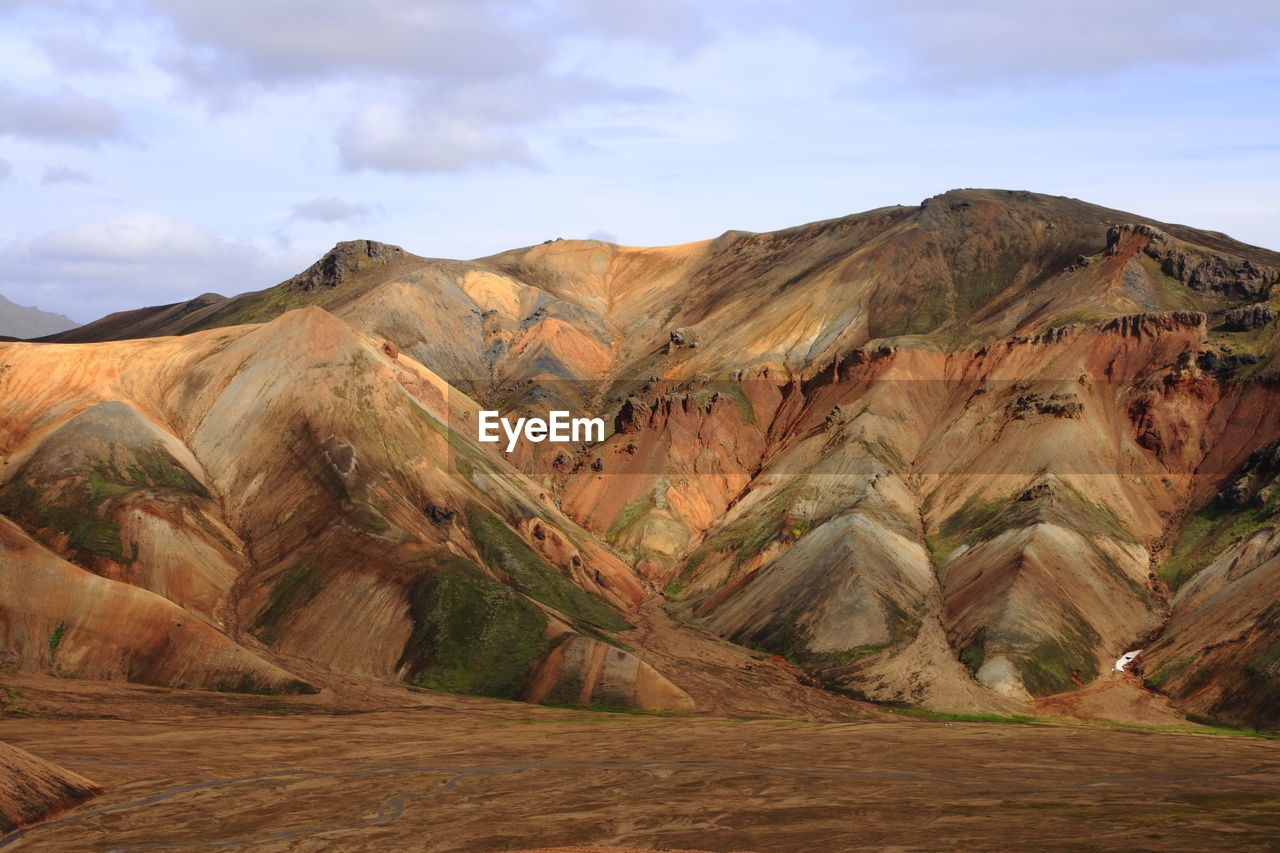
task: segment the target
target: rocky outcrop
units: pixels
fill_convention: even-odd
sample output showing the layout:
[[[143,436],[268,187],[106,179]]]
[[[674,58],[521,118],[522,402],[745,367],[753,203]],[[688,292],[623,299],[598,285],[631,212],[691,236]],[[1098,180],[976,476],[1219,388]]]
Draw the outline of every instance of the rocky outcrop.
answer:
[[[1101,325],[1101,331],[1114,333],[1122,336],[1142,338],[1182,329],[1194,329],[1205,326],[1207,322],[1207,315],[1201,312],[1172,311],[1168,312],[1152,312],[1118,317]]]
[[[1205,373],[1218,374],[1230,374],[1245,367],[1257,364],[1259,360],[1258,356],[1251,353],[1233,353],[1226,345],[1216,347],[1207,347],[1199,352],[1195,360],[1196,365]]]
[[[1217,494],[1217,500],[1230,507],[1266,506],[1275,495],[1280,475],[1280,438],[1253,451],[1246,459],[1240,469]]]
[[[1231,310],[1226,313],[1224,320],[1224,327],[1231,331],[1247,331],[1258,328],[1268,324],[1274,320],[1276,314],[1271,306],[1263,304],[1254,304]]]
[[[345,282],[356,273],[397,258],[406,257],[407,253],[400,247],[369,240],[358,240],[339,243],[318,261],[306,270],[288,281],[287,287],[309,293],[317,288],[333,288]]]
[[[1142,253],[1159,263],[1162,272],[1199,292],[1210,293],[1232,299],[1262,300],[1269,298],[1272,290],[1280,280],[1280,270],[1273,267],[1257,265],[1251,260],[1215,254],[1202,254],[1192,250],[1163,231],[1148,224],[1114,225],[1107,233],[1107,252],[1118,255],[1127,246],[1139,245]]]
[[[1051,417],[1066,418],[1078,418],[1083,410],[1083,405],[1075,394],[1067,393],[1052,393],[1047,396],[1034,392],[1028,392],[1021,395],[1006,408],[1013,419],[1023,419],[1033,414],[1047,415]]]
[[[699,345],[696,330],[688,327],[683,327],[672,330],[669,334],[669,340],[668,351],[671,352],[681,348],[697,349]]]

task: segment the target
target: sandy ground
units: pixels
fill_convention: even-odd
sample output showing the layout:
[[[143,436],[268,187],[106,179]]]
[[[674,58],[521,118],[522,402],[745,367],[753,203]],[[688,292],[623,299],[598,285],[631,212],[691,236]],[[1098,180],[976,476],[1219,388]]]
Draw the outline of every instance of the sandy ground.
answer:
[[[909,850],[1280,850],[1280,741],[1073,725],[854,720],[842,723],[769,719],[676,718],[574,711],[452,697],[431,704],[374,711],[327,711],[300,703],[116,687],[73,704],[78,685],[28,681],[20,687],[23,702],[63,716],[7,716],[0,721],[0,738],[106,785],[107,794],[0,843],[3,850],[60,851],[244,849],[258,851],[507,851],[569,847],[716,851]]]

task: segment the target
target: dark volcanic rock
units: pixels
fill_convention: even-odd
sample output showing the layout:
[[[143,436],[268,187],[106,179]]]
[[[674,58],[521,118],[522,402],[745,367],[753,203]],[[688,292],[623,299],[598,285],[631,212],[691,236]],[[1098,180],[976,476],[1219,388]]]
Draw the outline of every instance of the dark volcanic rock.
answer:
[[[1229,311],[1225,318],[1225,327],[1232,331],[1246,331],[1261,327],[1271,322],[1275,316],[1274,310],[1270,306],[1263,304],[1254,304]]]
[[[446,507],[438,506],[429,502],[424,507],[424,513],[436,524],[443,525],[452,521],[456,515],[456,511]]]
[[[290,280],[289,285],[308,293],[318,287],[336,287],[361,270],[406,255],[401,247],[368,240],[339,242],[332,250],[306,270]]]
[[[1027,489],[1018,496],[1017,501],[1022,502],[1030,502],[1051,497],[1053,494],[1053,489],[1051,485],[1047,483],[1039,483]]]
[[[1259,360],[1257,356],[1249,353],[1232,353],[1225,350],[1221,352],[1214,349],[1206,349],[1199,354],[1196,360],[1198,366],[1203,372],[1222,374],[1230,373],[1246,366],[1257,364]]]
[[[1280,440],[1275,440],[1253,451],[1247,458],[1238,473],[1217,495],[1219,501],[1229,506],[1242,507],[1252,504],[1265,504],[1272,497],[1277,480],[1280,476]]]
[[[1219,255],[1202,255],[1182,249],[1163,231],[1147,224],[1125,224],[1112,226],[1107,232],[1107,254],[1118,254],[1126,248],[1135,244],[1141,246],[1142,253],[1158,262],[1166,275],[1179,281],[1196,291],[1212,293],[1232,299],[1262,300],[1269,298],[1271,291],[1280,281],[1280,270],[1256,265],[1249,260]]]

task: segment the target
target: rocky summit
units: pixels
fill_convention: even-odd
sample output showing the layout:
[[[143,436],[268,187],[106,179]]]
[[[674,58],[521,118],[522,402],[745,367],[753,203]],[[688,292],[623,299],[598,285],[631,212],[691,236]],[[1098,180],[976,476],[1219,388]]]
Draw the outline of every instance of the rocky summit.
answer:
[[[234,693],[313,696],[392,685],[556,705],[823,719],[904,706],[954,713],[1115,715],[1122,700],[1159,717],[1265,729],[1280,726],[1280,380],[1275,310],[1280,254],[1203,231],[1029,191],[956,190],[926,200],[768,233],[736,233],[660,249],[561,239],[472,261],[428,259],[367,239],[342,243],[302,273],[268,290],[125,312],[33,342],[0,343],[0,648],[10,672]],[[476,439],[481,409],[532,419],[557,409],[606,422],[603,442],[491,444]],[[1114,661],[1141,648],[1110,702],[1085,700],[1115,680]]]

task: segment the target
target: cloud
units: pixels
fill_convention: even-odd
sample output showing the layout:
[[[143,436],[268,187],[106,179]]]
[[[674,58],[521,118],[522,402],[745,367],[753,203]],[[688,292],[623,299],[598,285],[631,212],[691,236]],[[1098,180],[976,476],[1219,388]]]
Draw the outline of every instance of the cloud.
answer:
[[[423,173],[456,173],[483,166],[504,165],[531,166],[533,161],[525,140],[519,135],[509,130],[460,119],[436,116],[414,116],[395,104],[370,105],[355,114],[338,132],[336,137],[342,168],[349,170],[371,169],[377,171],[408,174]]]
[[[136,306],[174,303],[211,291],[237,293],[267,286],[287,277],[287,271],[248,241],[227,239],[198,224],[149,211],[135,211],[107,219],[56,229],[28,238],[16,237],[0,253],[0,279],[14,285],[21,293],[31,293],[45,309],[66,313],[82,323],[126,305]]]
[[[0,134],[37,140],[87,146],[94,146],[120,137],[120,120],[114,109],[104,102],[87,97],[68,89],[46,95],[24,93],[0,84]]]
[[[860,30],[866,43],[898,67],[898,72],[913,80],[944,89],[1025,82],[1029,78],[1098,78],[1140,67],[1219,65],[1275,54],[1280,36],[1280,6],[1269,0],[1221,0],[1209,6],[1197,0],[1076,0],[1070,3],[1026,3],[1022,0],[975,0],[965,3],[939,3],[934,0],[900,0],[891,5],[859,0],[836,33]]]
[[[300,204],[295,205],[289,219],[299,221],[309,221],[326,223],[366,220],[372,213],[367,205],[348,203],[335,196],[321,196]]]
[[[62,183],[81,184],[87,184],[96,182],[91,174],[84,170],[62,165],[46,166],[43,173],[42,184],[47,185]]]
[[[0,180],[6,179],[11,174],[13,170],[12,164],[5,160],[0,158]]]
[[[29,245],[29,254],[33,259],[65,263],[109,263],[127,265],[177,259],[194,262],[208,261],[229,248],[228,244],[207,229],[188,221],[175,219],[149,211],[136,211],[100,221],[49,231],[33,239]]]
[[[536,160],[526,139],[566,110],[605,102],[616,106],[661,103],[672,97],[665,89],[646,85],[619,85],[576,74],[567,74],[507,81],[483,81],[461,84],[440,92],[420,91],[413,98],[391,99],[366,105],[354,112],[335,134],[341,166],[348,171],[363,169],[402,174],[429,173],[454,173],[498,165],[535,166]]]
[[[623,85],[573,70],[577,60],[562,61],[561,48],[573,39],[665,41],[684,50],[705,36],[701,17],[674,0],[653,0],[658,5],[620,12],[595,1],[561,0],[532,4],[525,0],[373,0],[359,5],[343,0],[234,0],[213,4],[196,0],[149,0],[174,30],[180,46],[162,62],[187,91],[218,112],[246,105],[262,91],[297,93],[325,89],[325,104],[351,103],[335,137],[340,167],[349,171],[364,169],[398,174],[453,173],[501,165],[528,165],[535,161],[527,141],[546,122],[569,110],[594,105],[621,106],[659,101],[670,95],[650,85]]]
[[[647,0],[641,3],[605,2],[598,0],[562,0],[556,7],[560,17],[559,28],[570,31],[581,31],[613,40],[622,39],[667,45],[677,52],[684,52],[705,44],[711,37],[711,20],[730,16],[738,10],[713,3],[691,3],[678,0]]]
[[[351,74],[429,76],[455,79],[479,79],[513,75],[540,67],[547,56],[544,40],[530,38],[519,23],[522,4],[508,0],[438,0],[429,4],[404,0],[367,0],[359,5],[345,0],[225,0],[216,4],[198,0],[152,0],[152,6],[166,16],[183,42],[205,51],[203,59],[220,67],[222,73],[266,84],[303,79],[327,79]]]
[[[39,45],[57,71],[64,73],[109,73],[126,70],[130,65],[122,52],[110,50],[92,42],[61,35],[52,35],[39,39]]]

